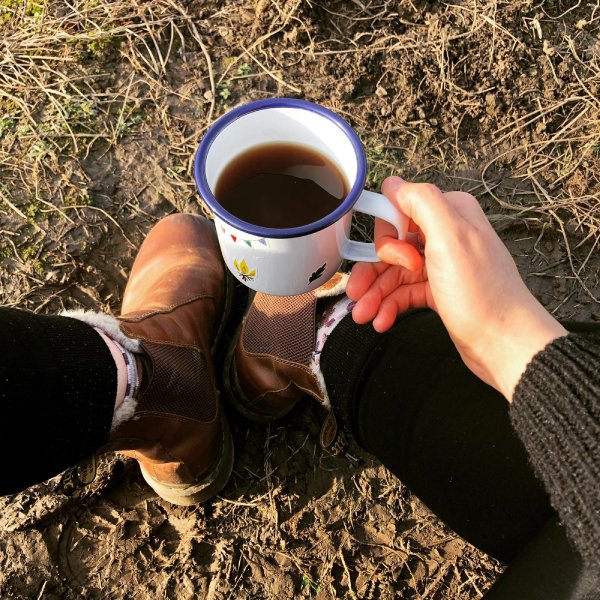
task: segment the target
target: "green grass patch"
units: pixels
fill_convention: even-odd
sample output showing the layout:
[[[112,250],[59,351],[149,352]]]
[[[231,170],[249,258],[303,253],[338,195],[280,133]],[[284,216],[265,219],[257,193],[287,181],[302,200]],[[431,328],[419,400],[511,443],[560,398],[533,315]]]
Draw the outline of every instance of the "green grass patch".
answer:
[[[2,117],[0,120],[0,140],[8,133],[14,129],[17,123],[17,120],[11,117]]]
[[[45,6],[45,0],[28,0],[24,3],[23,0],[0,0],[0,25],[6,24],[16,16],[22,14],[27,17],[39,19],[43,14]]]
[[[366,145],[365,152],[367,158],[368,170],[366,181],[366,187],[375,190],[379,191],[383,180],[392,175],[401,175],[401,170],[403,161],[403,157],[402,153],[394,149],[390,149],[380,145],[370,146],[372,145]]]

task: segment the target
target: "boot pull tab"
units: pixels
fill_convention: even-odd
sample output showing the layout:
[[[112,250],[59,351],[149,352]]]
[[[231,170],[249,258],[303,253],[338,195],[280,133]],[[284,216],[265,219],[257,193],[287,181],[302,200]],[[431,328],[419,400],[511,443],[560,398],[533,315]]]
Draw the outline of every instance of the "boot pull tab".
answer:
[[[328,412],[322,424],[319,437],[321,447],[334,455],[341,455],[348,449],[348,439],[344,432],[338,428],[336,417],[333,411],[328,411]]]
[[[58,490],[67,496],[72,496],[80,489],[87,486],[93,482],[96,477],[97,471],[97,460],[95,454],[81,461],[76,465],[67,470],[62,476],[58,486]]]

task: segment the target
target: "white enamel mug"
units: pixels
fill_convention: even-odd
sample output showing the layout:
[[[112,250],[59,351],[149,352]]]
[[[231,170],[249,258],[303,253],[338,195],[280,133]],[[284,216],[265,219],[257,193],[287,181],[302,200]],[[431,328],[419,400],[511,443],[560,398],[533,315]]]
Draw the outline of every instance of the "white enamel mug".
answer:
[[[204,137],[195,156],[194,175],[199,194],[214,214],[216,228],[224,261],[235,277],[250,288],[264,293],[283,296],[301,294],[320,286],[335,274],[344,259],[366,262],[378,262],[374,244],[354,241],[349,239],[353,211],[364,212],[392,223],[397,230],[399,240],[406,237],[408,220],[385,196],[363,190],[367,169],[365,153],[356,133],[342,118],[324,107],[298,99],[276,98],[256,101],[234,109],[216,121]],[[262,227],[243,221],[223,208],[214,195],[217,182],[225,167],[239,155],[255,147],[274,143],[298,144],[310,148],[331,160],[345,177],[351,191],[334,211],[317,221],[302,226],[283,229]]]

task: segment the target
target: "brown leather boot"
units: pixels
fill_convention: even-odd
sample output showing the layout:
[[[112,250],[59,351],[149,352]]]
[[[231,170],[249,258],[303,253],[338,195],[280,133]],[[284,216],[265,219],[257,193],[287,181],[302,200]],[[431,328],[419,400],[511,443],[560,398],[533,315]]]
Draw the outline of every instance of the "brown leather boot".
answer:
[[[280,297],[257,293],[228,352],[224,368],[224,386],[229,399],[242,414],[255,421],[268,422],[281,417],[288,413],[301,398],[308,394],[327,408],[331,408],[324,382],[320,371],[311,369],[311,361],[316,342],[316,321],[317,303],[321,298],[341,295],[344,291],[348,275],[338,273],[324,285],[311,292],[299,296]]]
[[[140,392],[133,416],[119,424],[110,437],[109,448],[138,459],[144,478],[157,494],[174,504],[187,505],[203,501],[221,491],[230,476],[233,460],[232,441],[215,383],[213,354],[228,317],[232,287],[224,269],[216,237],[209,221],[198,216],[177,214],[163,219],[153,228],[139,250],[123,297],[121,329],[126,336],[141,341],[143,374]]]

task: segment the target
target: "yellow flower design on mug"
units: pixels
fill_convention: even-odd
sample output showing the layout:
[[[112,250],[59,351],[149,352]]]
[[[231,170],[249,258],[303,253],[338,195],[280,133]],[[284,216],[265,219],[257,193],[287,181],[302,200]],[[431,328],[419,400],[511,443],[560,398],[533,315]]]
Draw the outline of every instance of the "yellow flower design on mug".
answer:
[[[256,275],[256,269],[250,270],[244,258],[239,263],[237,259],[234,259],[234,265],[239,274],[243,281],[250,281],[254,279]]]

